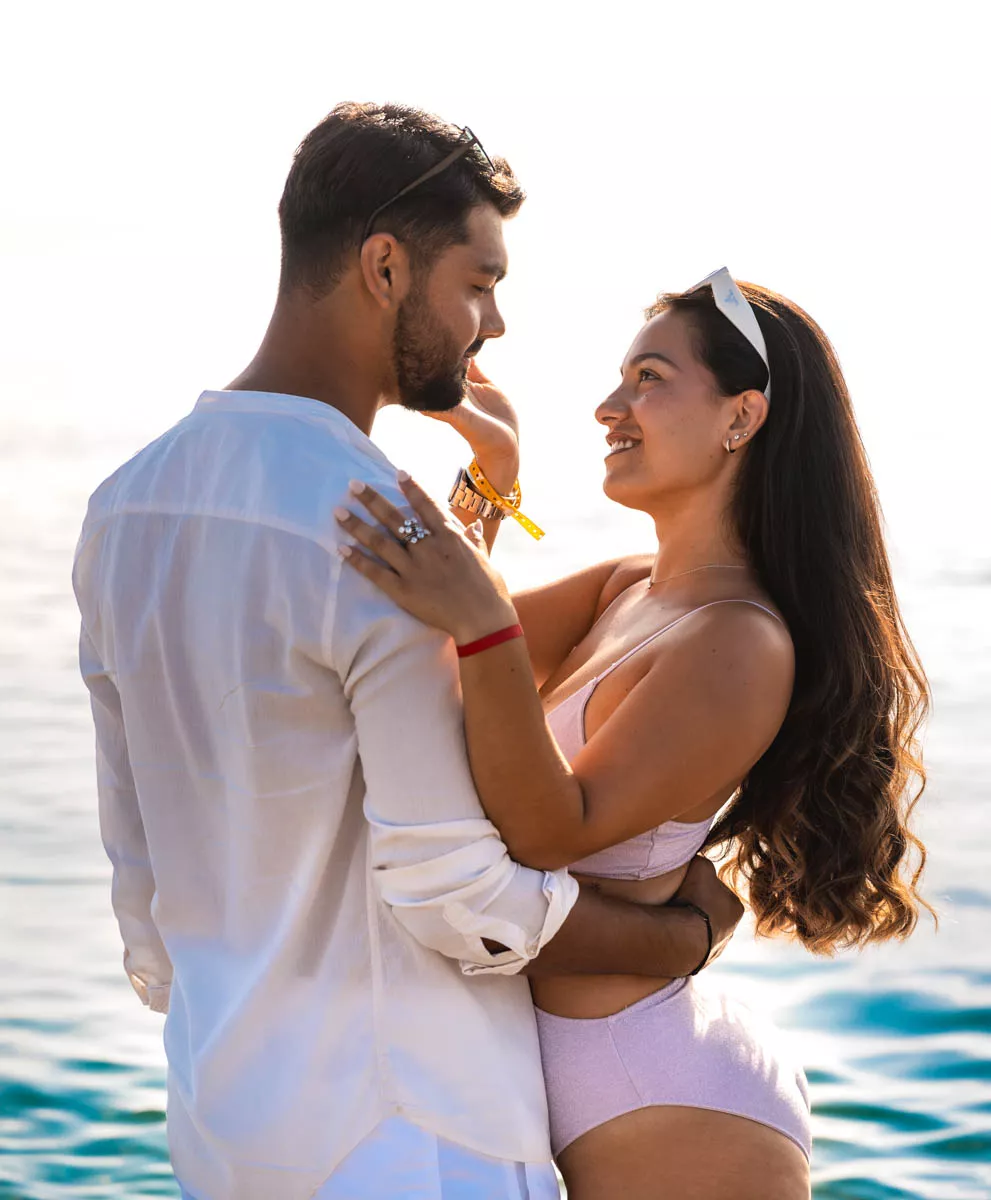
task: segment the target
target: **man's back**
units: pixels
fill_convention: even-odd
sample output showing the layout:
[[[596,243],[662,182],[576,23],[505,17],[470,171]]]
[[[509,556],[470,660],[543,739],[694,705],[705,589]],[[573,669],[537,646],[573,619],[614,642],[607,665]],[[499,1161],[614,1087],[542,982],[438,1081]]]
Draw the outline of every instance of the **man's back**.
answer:
[[[455,676],[444,639],[405,617],[339,564],[334,510],[356,475],[398,498],[392,467],[361,432],[339,413],[315,401],[257,393],[206,393],[193,413],[113,475],[94,496],[78,548],[75,580],[83,619],[81,656],[96,718],[103,833],[115,869],[114,898],[132,980],[154,1009],[169,1008],[170,1140],[177,1172],[191,1190],[212,1196],[306,1196],[375,1124],[395,1112],[487,1154],[532,1162],[548,1157],[539,1060],[526,984],[506,976],[466,981],[454,958],[469,960],[469,969],[514,972],[563,921],[574,894],[565,876],[535,877],[512,864],[474,797],[461,738]],[[492,959],[482,937],[510,945],[509,955]]]

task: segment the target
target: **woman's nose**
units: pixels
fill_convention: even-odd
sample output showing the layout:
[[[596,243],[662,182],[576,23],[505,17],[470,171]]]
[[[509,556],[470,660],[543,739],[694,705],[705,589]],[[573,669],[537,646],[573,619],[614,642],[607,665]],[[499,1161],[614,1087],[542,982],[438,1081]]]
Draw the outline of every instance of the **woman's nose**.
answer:
[[[629,411],[628,406],[622,398],[620,387],[599,404],[595,412],[596,420],[605,425],[621,420]]]

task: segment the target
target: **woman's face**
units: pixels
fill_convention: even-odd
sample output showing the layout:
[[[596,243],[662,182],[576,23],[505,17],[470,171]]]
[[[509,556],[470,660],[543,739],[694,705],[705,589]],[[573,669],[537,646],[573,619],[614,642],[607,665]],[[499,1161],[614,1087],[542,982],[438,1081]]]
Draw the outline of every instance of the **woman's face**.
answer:
[[[596,410],[596,419],[608,427],[605,490],[610,498],[631,508],[650,511],[677,497],[709,487],[728,467],[725,443],[739,407],[739,398],[721,396],[715,378],[695,357],[690,326],[681,314],[666,310],[646,323],[625,357],[620,385]]]

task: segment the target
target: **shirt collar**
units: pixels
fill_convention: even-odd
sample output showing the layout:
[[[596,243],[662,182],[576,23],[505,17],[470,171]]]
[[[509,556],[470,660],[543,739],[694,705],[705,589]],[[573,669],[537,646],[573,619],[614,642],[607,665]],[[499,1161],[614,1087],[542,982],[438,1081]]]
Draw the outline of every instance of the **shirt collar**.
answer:
[[[251,412],[298,418],[327,426],[337,435],[360,452],[392,470],[393,466],[385,454],[347,417],[339,410],[315,399],[287,394],[236,390],[206,390],[197,399],[195,412]]]

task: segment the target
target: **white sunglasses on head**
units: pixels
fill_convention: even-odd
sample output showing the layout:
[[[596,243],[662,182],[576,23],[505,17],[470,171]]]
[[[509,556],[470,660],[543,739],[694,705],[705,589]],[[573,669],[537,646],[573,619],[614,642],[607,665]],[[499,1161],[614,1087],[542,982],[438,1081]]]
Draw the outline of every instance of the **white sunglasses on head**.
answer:
[[[717,308],[743,335],[759,354],[768,370],[768,382],[763,392],[769,401],[771,395],[770,370],[765,341],[752,307],[746,299],[729,273],[727,267],[723,267],[709,275],[698,284],[688,290],[693,291],[709,284]]]

